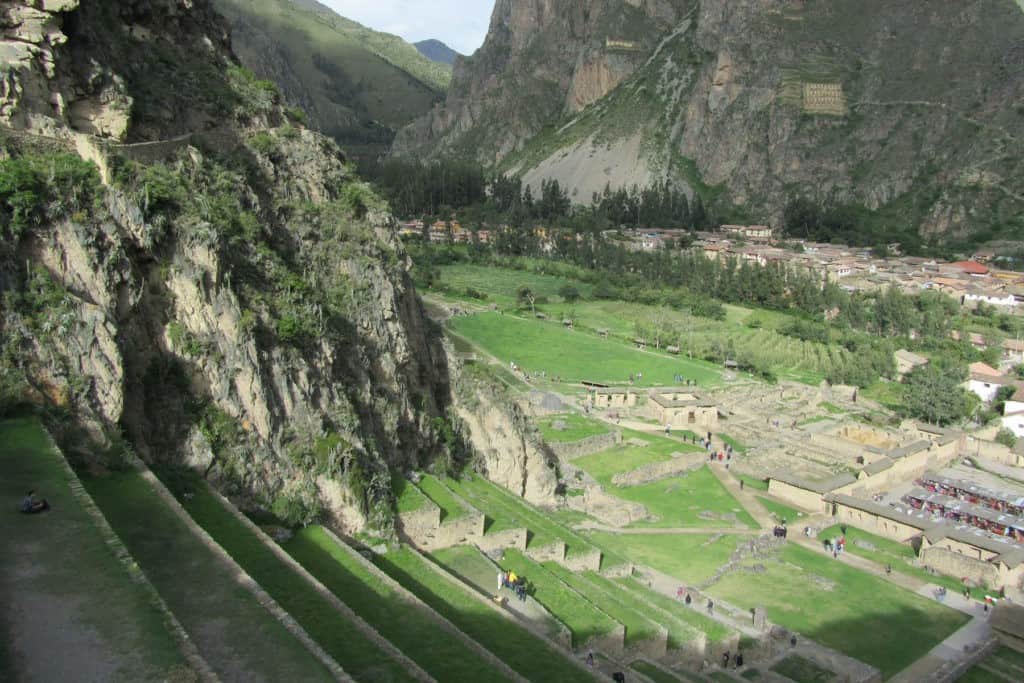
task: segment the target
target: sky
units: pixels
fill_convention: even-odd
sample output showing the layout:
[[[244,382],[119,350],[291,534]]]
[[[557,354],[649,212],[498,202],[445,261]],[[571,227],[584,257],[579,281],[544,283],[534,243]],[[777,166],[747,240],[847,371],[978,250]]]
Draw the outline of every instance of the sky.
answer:
[[[471,54],[483,43],[495,0],[319,0],[342,15],[374,29],[398,35],[410,42],[415,42],[431,38],[440,40],[462,54]]]

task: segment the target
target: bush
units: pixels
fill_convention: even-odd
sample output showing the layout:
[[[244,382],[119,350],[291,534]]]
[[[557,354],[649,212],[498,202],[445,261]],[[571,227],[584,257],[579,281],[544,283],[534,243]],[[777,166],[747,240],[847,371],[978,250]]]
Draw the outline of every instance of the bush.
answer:
[[[0,214],[10,236],[16,239],[45,220],[66,216],[86,208],[90,208],[102,191],[101,179],[95,165],[74,154],[64,153],[50,153],[29,155],[0,161]]]
[[[488,296],[487,294],[479,291],[471,287],[467,287],[465,291],[465,295],[470,298],[480,300],[487,300]]]
[[[1009,429],[1001,429],[995,437],[996,442],[1006,446],[1009,448],[1013,448],[1017,442],[1017,435]]]

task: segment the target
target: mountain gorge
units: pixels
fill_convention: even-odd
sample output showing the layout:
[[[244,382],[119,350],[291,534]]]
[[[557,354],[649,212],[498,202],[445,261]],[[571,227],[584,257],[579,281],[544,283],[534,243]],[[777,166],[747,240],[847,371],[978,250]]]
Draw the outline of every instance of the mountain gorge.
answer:
[[[425,312],[408,275],[410,264],[385,208],[332,140],[305,128],[274,86],[240,67],[230,49],[228,28],[206,0],[68,0],[38,8],[34,2],[0,2],[4,51],[0,175],[0,270],[2,354],[0,410],[26,401],[47,407],[56,436],[77,460],[99,468],[124,466],[134,452],[151,462],[193,466],[248,504],[263,506],[293,524],[323,513],[340,529],[390,528],[393,503],[391,472],[430,467],[458,469],[471,462],[519,494],[540,501],[554,491],[555,475],[516,408],[495,405],[485,375],[464,373]],[[485,404],[486,434],[475,417]]]
[[[457,65],[446,102],[399,133],[393,154],[428,158],[471,157],[493,168],[522,175],[529,185],[556,178],[582,204],[602,189],[668,180],[698,194],[724,220],[782,223],[785,205],[798,196],[820,205],[845,205],[856,218],[900,237],[912,232],[937,240],[1021,235],[1024,204],[1021,168],[1024,109],[1006,104],[1024,102],[1024,13],[1016,2],[843,2],[680,0],[652,0],[551,3],[538,0],[499,0],[483,48]]]
[[[350,154],[375,156],[388,149],[396,130],[428,111],[444,94],[450,79],[450,67],[427,59],[417,49],[396,36],[377,32],[345,18],[314,0],[216,0],[215,7],[229,20],[234,50],[244,65],[262,78],[276,82],[288,102],[306,112],[313,127],[337,140]]]

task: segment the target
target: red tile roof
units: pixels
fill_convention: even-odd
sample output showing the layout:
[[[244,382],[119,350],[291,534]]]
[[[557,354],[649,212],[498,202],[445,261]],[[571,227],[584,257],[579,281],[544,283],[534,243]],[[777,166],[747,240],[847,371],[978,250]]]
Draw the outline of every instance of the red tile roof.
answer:
[[[989,269],[983,265],[973,261],[962,261],[960,262],[951,263],[950,265],[972,275],[984,275],[989,273]]]

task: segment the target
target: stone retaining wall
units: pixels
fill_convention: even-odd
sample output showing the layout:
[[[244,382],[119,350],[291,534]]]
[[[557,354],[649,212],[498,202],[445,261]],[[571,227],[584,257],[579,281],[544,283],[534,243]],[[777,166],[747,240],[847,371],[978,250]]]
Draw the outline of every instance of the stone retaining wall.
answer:
[[[476,544],[484,553],[499,549],[512,548],[525,552],[528,538],[528,532],[526,528],[517,528],[482,536],[475,541]]]
[[[602,555],[600,550],[595,549],[582,553],[578,553],[571,556],[566,555],[561,560],[556,560],[563,566],[572,571],[599,571],[601,562]]]
[[[582,457],[610,449],[622,443],[622,432],[614,431],[609,433],[592,436],[578,441],[570,442],[564,442],[548,443],[551,450],[560,458],[570,461]]]
[[[435,550],[463,544],[476,540],[483,536],[485,521],[484,515],[480,513],[472,513],[448,522],[441,523],[437,528],[418,539],[417,545],[426,550]]]
[[[647,509],[641,504],[622,500],[606,493],[603,488],[598,485],[593,485],[586,488],[583,495],[566,498],[568,508],[585,513],[608,525],[620,528],[649,517]]]
[[[549,544],[535,548],[528,548],[525,553],[529,558],[539,563],[551,561],[560,563],[564,560],[566,553],[566,545],[564,541],[559,540]]]
[[[433,501],[425,500],[423,506],[415,511],[397,514],[396,524],[398,531],[414,545],[418,545],[433,534],[441,526],[441,510]]]
[[[249,590],[264,607],[322,663],[328,668],[337,680],[349,682],[353,680],[331,656],[306,632],[302,626],[269,595],[191,516],[165,486],[148,468],[141,460],[136,459],[134,465],[154,489],[156,493],[203,544],[233,570],[239,584]],[[220,500],[224,500],[217,492],[210,488],[211,493]],[[248,519],[238,513],[246,523],[255,527]],[[234,510],[225,500],[225,504]]]
[[[458,639],[470,650],[475,652],[510,679],[519,683],[529,683],[526,679],[514,671],[502,660],[467,635],[460,629],[380,569],[360,553],[337,537],[330,529],[323,527],[323,531],[341,551],[349,556],[403,600],[416,608]]]
[[[204,682],[213,683],[219,680],[216,674],[199,652],[189,635],[145,573],[138,565],[120,537],[113,529],[82,483],[51,435],[47,430],[46,435],[50,447],[59,455],[60,463],[68,478],[72,495],[90,518],[102,539],[125,569],[133,581],[141,586],[152,604],[160,613],[169,630],[175,639],[185,659]]]
[[[699,469],[708,461],[705,453],[688,453],[667,461],[655,462],[630,471],[617,474],[612,478],[612,483],[618,486],[635,486],[650,483]]]
[[[977,558],[971,558],[943,547],[929,547],[921,551],[919,563],[924,566],[931,567],[944,575],[956,577],[966,577],[978,584],[985,586],[999,586],[1003,583],[1000,578],[998,567],[994,564]]]
[[[402,665],[412,677],[425,683],[438,683],[435,679],[361,618],[272,539],[222,495],[211,487],[207,488],[226,511],[247,528],[282,562],[302,578],[343,617],[350,622],[372,642]]]
[[[643,656],[658,659],[665,657],[667,653],[667,642],[668,632],[665,627],[659,626],[658,632],[655,636],[632,644],[625,650],[627,658],[634,658]]]
[[[968,670],[989,656],[1000,644],[997,638],[992,638],[962,660],[948,661],[937,671],[928,676],[925,683],[954,683],[962,678]]]

